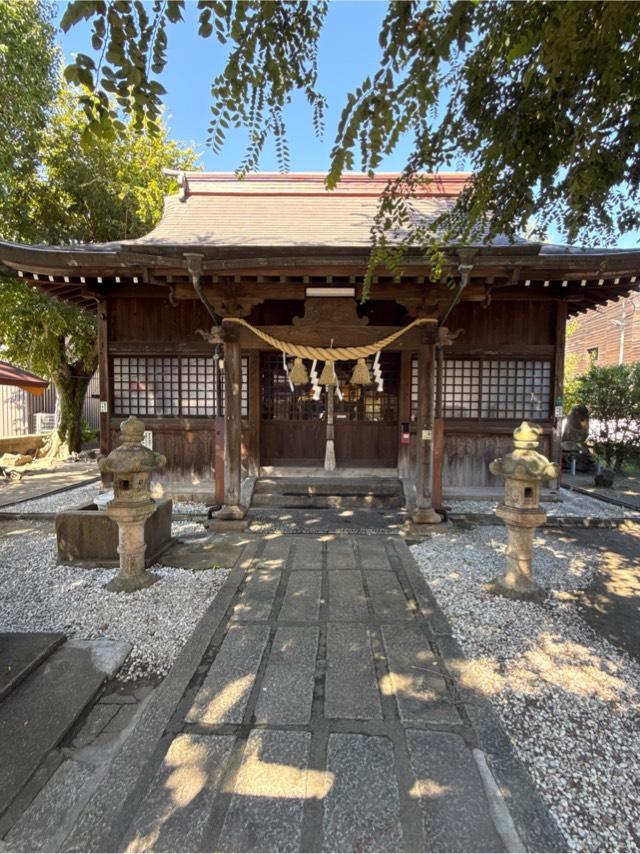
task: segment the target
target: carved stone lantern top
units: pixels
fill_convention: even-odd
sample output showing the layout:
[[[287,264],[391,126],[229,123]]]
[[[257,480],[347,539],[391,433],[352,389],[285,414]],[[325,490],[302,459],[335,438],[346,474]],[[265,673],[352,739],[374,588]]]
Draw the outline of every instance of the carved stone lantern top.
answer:
[[[164,456],[153,451],[142,444],[144,433],[144,423],[133,415],[120,424],[121,436],[121,444],[110,452],[108,456],[99,459],[99,466],[101,471],[117,474],[148,472],[164,466],[167,460]]]
[[[558,475],[558,466],[538,451],[539,440],[542,430],[541,426],[523,421],[514,431],[514,450],[504,456],[493,461],[490,465],[490,470],[494,475],[511,479],[537,482],[556,479]]]

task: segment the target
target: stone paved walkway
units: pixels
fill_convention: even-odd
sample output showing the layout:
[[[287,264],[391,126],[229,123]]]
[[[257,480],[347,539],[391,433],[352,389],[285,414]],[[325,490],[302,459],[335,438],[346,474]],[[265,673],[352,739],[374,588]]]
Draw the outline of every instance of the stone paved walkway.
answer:
[[[164,696],[146,718],[64,846],[64,850],[187,851],[463,851],[562,850],[562,844],[524,771],[513,755],[502,731],[478,698],[470,697],[447,669],[446,658],[459,662],[457,647],[406,546],[396,538],[377,536],[275,536],[252,542],[218,606],[225,613],[213,614],[200,631],[210,631],[210,643],[196,637],[165,682]],[[505,771],[504,800],[486,759]],[[185,671],[190,660],[194,675]]]

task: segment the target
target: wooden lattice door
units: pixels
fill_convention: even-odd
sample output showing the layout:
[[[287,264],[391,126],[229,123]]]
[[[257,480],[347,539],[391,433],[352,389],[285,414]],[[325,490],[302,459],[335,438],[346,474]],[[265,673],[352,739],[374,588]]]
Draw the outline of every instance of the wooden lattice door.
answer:
[[[400,353],[384,353],[381,359],[384,387],[382,392],[378,392],[375,386],[350,386],[349,381],[354,366],[352,362],[336,363],[343,399],[335,401],[335,436],[337,465],[341,467],[392,467],[397,464],[398,426],[398,394],[400,374]],[[314,400],[312,384],[290,388],[280,353],[261,353],[261,465],[293,465],[322,466],[324,459],[326,428],[326,394],[323,388],[318,400]]]

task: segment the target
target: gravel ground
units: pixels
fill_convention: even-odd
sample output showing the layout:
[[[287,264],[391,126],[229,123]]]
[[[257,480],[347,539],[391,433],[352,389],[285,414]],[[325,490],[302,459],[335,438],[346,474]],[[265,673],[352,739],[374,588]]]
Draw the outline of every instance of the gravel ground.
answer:
[[[202,503],[187,501],[175,501],[173,504],[173,514],[196,515],[207,515],[209,508],[206,504]]]
[[[600,560],[595,550],[579,547],[562,536],[537,537],[534,569],[537,580],[551,592],[545,604],[517,602],[483,593],[482,583],[504,572],[505,530],[494,526],[435,535],[411,549],[469,659],[464,676],[466,682],[493,701],[515,746],[564,833],[571,851],[639,851],[640,843],[640,665],[595,633],[582,619],[570,593],[589,585]]]
[[[562,489],[560,501],[552,502],[541,502],[549,517],[566,516],[605,518],[625,518],[638,516],[638,513],[627,508],[607,503],[594,498]],[[485,500],[447,500],[446,505],[451,508],[451,513],[488,514],[494,513],[499,501]]]
[[[107,637],[128,640],[134,647],[118,676],[125,680],[164,676],[206,609],[228,576],[228,570],[192,571],[160,566],[152,569],[162,579],[150,588],[128,594],[108,592],[101,588],[117,573],[115,569],[85,569],[55,566],[56,538],[48,522],[30,522],[27,528],[19,522],[5,522],[0,532],[0,631],[59,631],[81,638]],[[188,523],[176,523],[176,535],[191,533]]]
[[[87,485],[68,490],[40,498],[20,502],[0,508],[0,513],[53,513],[91,502],[100,490],[100,482],[96,481]]]

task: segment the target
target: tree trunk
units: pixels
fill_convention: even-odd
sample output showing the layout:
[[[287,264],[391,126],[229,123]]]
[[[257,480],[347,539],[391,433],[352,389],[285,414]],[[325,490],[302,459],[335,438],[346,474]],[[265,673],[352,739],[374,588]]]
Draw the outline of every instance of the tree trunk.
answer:
[[[48,456],[58,456],[62,454],[62,449],[66,445],[71,453],[82,451],[82,413],[85,396],[92,374],[81,373],[70,366],[70,370],[56,373],[53,378],[59,400],[59,419]]]

